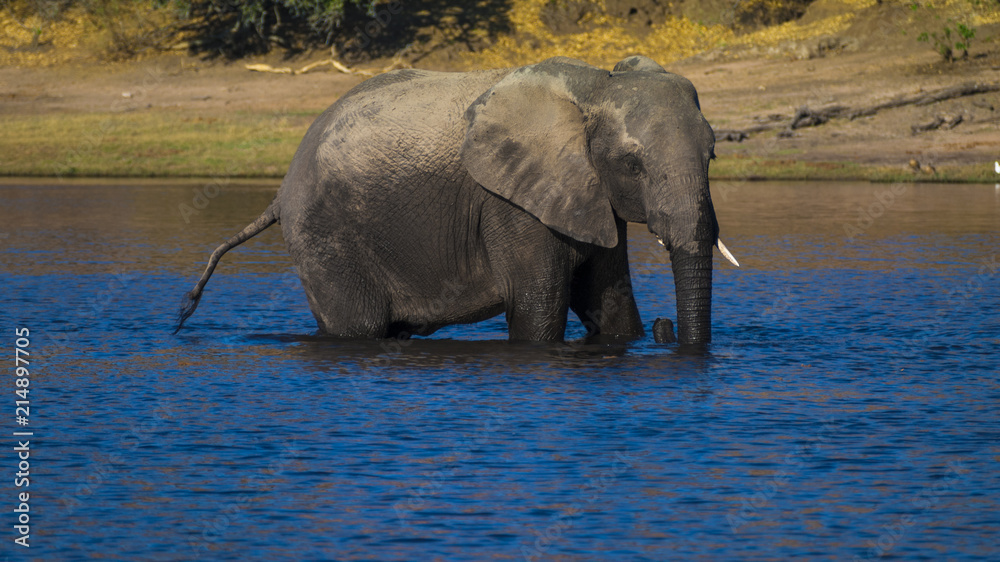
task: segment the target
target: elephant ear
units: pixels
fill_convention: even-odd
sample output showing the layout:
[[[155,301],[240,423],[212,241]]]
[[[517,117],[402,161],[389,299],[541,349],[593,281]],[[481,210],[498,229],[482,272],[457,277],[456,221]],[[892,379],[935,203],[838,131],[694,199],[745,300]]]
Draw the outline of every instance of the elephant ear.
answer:
[[[473,179],[486,189],[525,210],[551,229],[583,242],[611,248],[618,244],[617,230],[610,200],[590,160],[583,115],[567,84],[567,76],[577,70],[576,65],[556,64],[558,60],[518,69],[477,99],[465,112],[468,125],[461,153],[463,163]]]

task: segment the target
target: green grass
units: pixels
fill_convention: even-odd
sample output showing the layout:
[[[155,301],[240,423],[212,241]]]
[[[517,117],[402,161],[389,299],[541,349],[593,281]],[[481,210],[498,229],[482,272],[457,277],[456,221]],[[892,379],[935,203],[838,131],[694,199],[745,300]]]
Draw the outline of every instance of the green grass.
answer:
[[[302,136],[319,112],[199,114],[178,110],[146,109],[122,113],[7,115],[0,118],[0,176],[83,177],[249,177],[272,178],[284,176]],[[850,162],[805,162],[776,155],[772,157],[722,156],[711,165],[712,179],[837,180],[964,182],[994,183],[997,178],[991,166],[942,166],[933,174],[914,173],[902,166],[894,167],[863,165]]]
[[[303,135],[316,114],[235,114],[223,117],[193,115],[188,112],[138,110],[124,113],[60,114],[5,116],[0,123],[5,134],[0,138],[0,176],[71,176],[169,177],[206,176],[279,177],[284,174]]]
[[[903,166],[864,165],[851,162],[805,162],[798,160],[782,160],[758,157],[721,157],[710,166],[710,178],[730,180],[820,180],[894,182],[986,183],[996,183],[996,175],[991,166],[979,165],[940,166],[935,174],[916,173]]]

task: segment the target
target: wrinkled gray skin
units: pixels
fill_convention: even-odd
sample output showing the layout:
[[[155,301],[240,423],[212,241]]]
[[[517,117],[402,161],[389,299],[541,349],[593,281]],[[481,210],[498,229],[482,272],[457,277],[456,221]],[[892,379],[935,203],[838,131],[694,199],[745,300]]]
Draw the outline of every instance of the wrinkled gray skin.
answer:
[[[711,339],[712,258],[719,231],[707,180],[715,134],[702,115],[693,84],[644,57],[629,57],[610,72],[561,56],[522,68],[460,73],[401,70],[375,77],[359,85],[323,113],[307,132],[273,203],[255,222],[218,248],[181,312],[181,324],[193,311],[221,254],[278,221],[321,332],[348,338],[378,338],[430,334],[444,325],[482,321],[505,311],[511,340],[562,340],[570,308],[587,326],[592,339],[626,342],[645,333],[633,296],[627,257],[626,221],[646,223],[670,253],[675,282],[680,343],[703,344]],[[672,341],[673,330],[657,324],[657,341]]]

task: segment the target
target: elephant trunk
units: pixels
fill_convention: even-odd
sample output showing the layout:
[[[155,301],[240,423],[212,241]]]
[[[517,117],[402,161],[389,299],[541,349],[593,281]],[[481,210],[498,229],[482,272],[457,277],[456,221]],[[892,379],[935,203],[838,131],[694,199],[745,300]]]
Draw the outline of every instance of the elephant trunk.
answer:
[[[699,241],[688,245],[684,248],[675,248],[671,253],[671,264],[674,278],[678,326],[678,340],[680,344],[699,344],[711,342],[711,315],[713,267],[712,242]]]
[[[681,345],[710,343],[711,339],[711,317],[713,262],[713,249],[718,240],[718,225],[708,188],[707,169],[703,172],[673,175],[675,179],[667,184],[664,200],[673,202],[670,207],[653,213],[649,222],[650,229],[661,238],[670,254],[675,286],[678,331],[677,340]]]

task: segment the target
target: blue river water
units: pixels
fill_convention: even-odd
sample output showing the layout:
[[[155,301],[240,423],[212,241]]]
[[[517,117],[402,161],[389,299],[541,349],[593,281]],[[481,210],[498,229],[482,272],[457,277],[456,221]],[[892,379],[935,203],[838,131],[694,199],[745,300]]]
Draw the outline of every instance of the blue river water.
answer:
[[[278,230],[273,228],[226,255],[184,331],[171,334],[178,306],[215,246],[253,220],[272,198],[276,183],[4,181],[0,188],[0,277],[4,291],[0,347],[7,353],[2,423],[7,429],[1,460],[4,550],[10,560],[789,560],[980,560],[1000,557],[1000,186],[949,185],[717,182],[712,187],[724,239],[743,267],[716,259],[713,342],[707,355],[690,356],[646,338],[626,346],[508,345],[503,318],[443,330],[429,338],[399,342],[339,342],[320,337]],[[642,225],[631,225],[630,249],[637,299],[647,329],[658,316],[675,318],[669,259]],[[15,330],[28,328],[30,412],[19,426],[15,413]],[[30,440],[28,486],[17,487],[18,439]],[[29,548],[18,545],[18,518],[28,519]],[[17,513],[20,493],[29,493],[28,513]],[[574,318],[570,338],[584,334]]]

